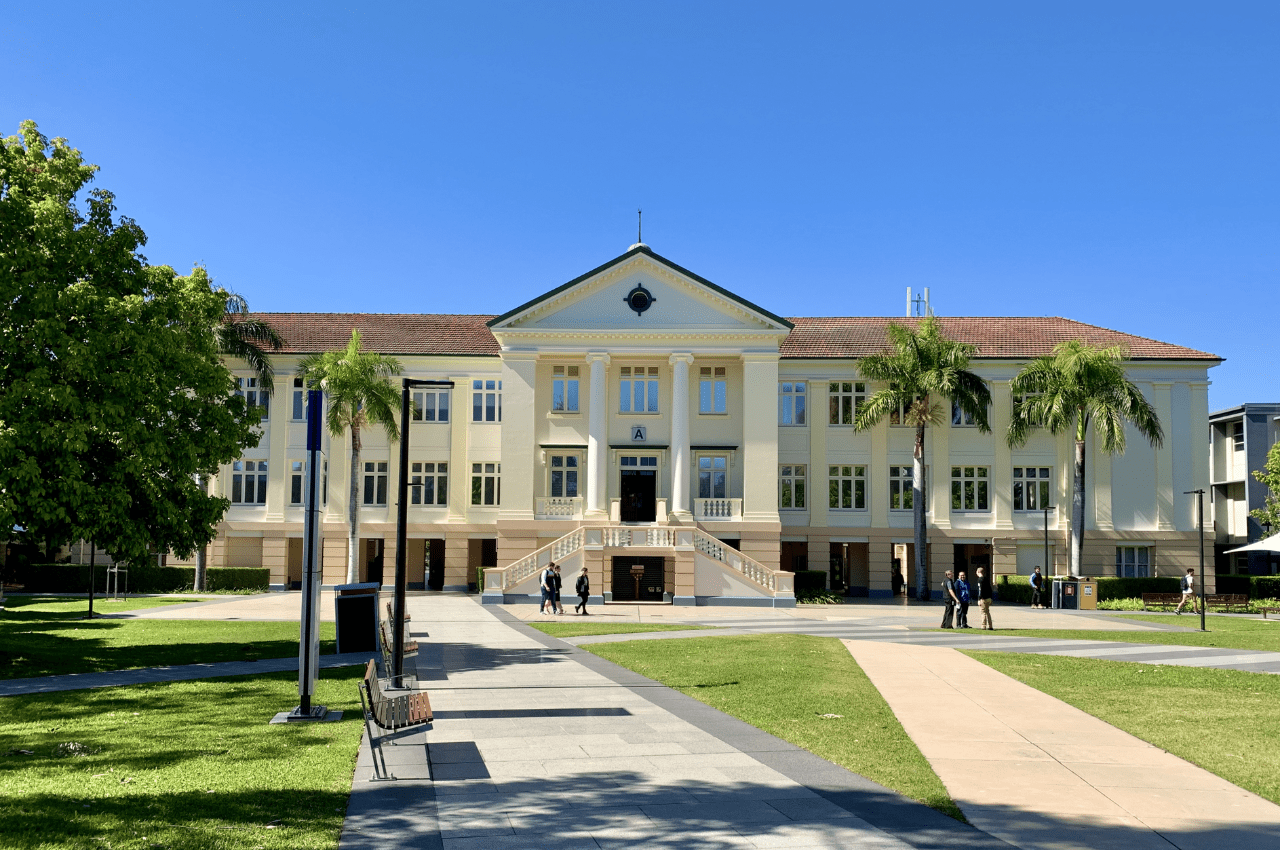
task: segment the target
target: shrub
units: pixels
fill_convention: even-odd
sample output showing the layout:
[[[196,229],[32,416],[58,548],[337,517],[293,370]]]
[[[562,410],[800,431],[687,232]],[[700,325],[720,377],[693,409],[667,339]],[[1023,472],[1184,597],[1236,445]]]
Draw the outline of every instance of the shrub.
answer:
[[[827,572],[819,570],[801,570],[794,573],[794,589],[798,599],[802,592],[826,590]]]
[[[27,592],[50,593],[88,593],[90,566],[70,564],[31,564],[21,569],[15,579]],[[120,576],[122,591],[126,590],[131,593],[163,593],[189,590],[193,584],[194,575],[192,567],[122,566],[128,573]],[[107,566],[99,564],[94,569],[95,592],[106,592],[108,579]]]
[[[797,603],[804,604],[841,604],[843,600],[840,596],[832,592],[822,589],[806,589],[805,591],[796,591],[796,597]]]
[[[269,568],[257,567],[248,568],[207,568],[207,590],[214,591],[242,590],[247,591],[265,591],[269,589],[270,573]]]

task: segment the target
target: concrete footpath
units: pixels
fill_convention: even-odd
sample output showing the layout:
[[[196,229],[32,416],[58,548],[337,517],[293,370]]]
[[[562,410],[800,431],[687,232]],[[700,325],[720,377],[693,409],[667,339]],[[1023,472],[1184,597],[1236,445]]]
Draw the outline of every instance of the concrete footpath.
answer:
[[[973,825],[1018,847],[1039,850],[1078,848],[1128,850],[1213,850],[1273,850],[1280,845],[1280,807],[1054,698],[1010,678],[952,649],[846,640],[845,644],[885,699]]]

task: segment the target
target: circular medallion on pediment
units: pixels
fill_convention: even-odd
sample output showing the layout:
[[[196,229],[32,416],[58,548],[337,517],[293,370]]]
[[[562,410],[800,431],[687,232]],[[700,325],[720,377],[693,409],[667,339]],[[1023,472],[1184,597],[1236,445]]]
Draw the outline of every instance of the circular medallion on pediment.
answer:
[[[637,283],[636,286],[623,298],[629,307],[639,315],[648,310],[656,299],[642,284]]]

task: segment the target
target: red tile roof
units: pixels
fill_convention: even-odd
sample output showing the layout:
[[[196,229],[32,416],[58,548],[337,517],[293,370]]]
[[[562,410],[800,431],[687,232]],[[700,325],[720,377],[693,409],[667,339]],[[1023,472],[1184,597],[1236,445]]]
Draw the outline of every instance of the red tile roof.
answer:
[[[303,354],[321,352],[346,346],[353,328],[359,328],[366,348],[388,354],[411,355],[495,356],[501,351],[486,323],[492,315],[307,313],[255,313],[255,317],[271,323],[285,340],[284,353]],[[1102,346],[1126,345],[1133,359],[1221,360],[1212,354],[1057,317],[938,317],[948,337],[977,345],[979,358],[1024,358],[1049,354],[1057,343],[1075,339]],[[885,328],[890,322],[911,323],[917,319],[878,317],[797,317],[789,319],[796,326],[780,347],[783,359],[824,359],[857,358],[885,350]]]

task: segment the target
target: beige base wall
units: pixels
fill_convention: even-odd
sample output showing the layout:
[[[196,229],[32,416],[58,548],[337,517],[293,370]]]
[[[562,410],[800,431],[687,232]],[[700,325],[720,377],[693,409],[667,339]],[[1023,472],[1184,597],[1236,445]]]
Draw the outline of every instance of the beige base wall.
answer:
[[[273,585],[285,585],[288,578],[288,538],[281,536],[262,537],[261,565],[269,570],[269,582]]]

